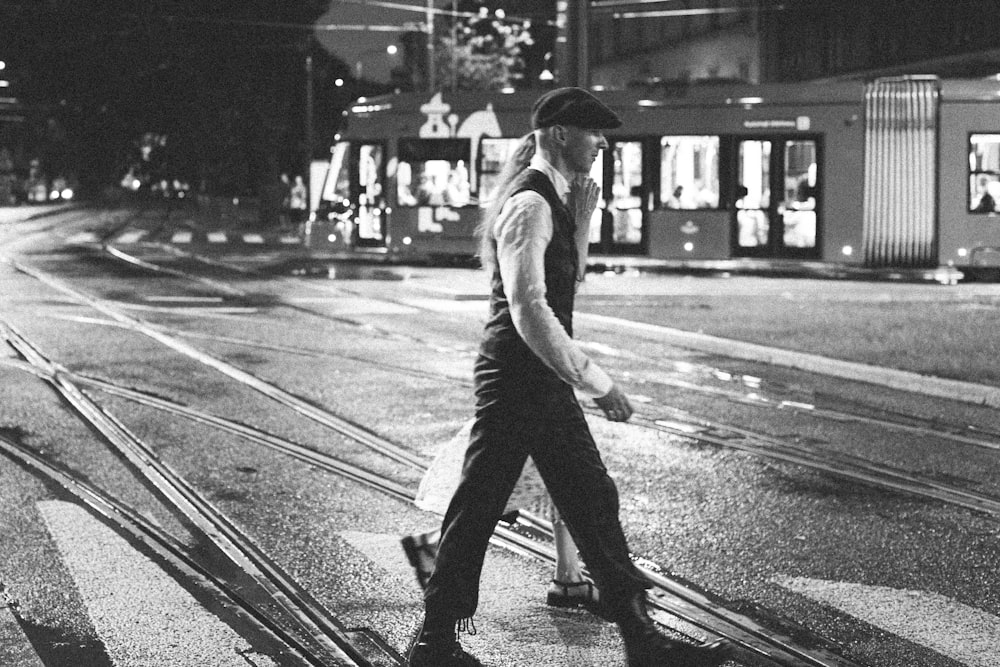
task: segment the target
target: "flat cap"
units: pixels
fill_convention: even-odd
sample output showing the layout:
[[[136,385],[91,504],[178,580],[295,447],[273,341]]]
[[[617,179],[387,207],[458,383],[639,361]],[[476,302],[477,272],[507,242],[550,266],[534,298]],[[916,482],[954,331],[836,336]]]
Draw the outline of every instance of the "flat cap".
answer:
[[[589,129],[613,129],[622,126],[622,120],[609,108],[588,91],[577,87],[563,87],[546,92],[536,100],[532,108],[532,129],[538,129],[556,125],[567,125]]]

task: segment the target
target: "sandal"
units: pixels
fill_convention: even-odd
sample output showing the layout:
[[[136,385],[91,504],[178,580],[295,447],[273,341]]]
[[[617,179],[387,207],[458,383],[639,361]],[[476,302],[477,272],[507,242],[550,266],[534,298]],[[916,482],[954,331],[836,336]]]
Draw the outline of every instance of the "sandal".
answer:
[[[603,606],[597,594],[598,590],[594,584],[588,580],[565,582],[553,579],[552,584],[547,594],[546,603],[550,606],[562,608],[583,608],[604,619]],[[571,594],[571,589],[577,589],[585,587],[585,594]]]
[[[401,544],[410,564],[414,567],[420,589],[426,589],[427,583],[433,571],[437,552],[437,545],[428,541],[426,534],[408,535],[401,540]]]

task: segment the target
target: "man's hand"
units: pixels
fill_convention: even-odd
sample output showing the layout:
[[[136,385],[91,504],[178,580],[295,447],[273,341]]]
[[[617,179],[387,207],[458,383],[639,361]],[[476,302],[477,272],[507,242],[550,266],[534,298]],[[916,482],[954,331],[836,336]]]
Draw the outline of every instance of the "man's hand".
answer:
[[[600,188],[587,174],[577,174],[570,183],[570,190],[567,202],[577,224],[577,232],[589,234],[590,221],[598,202],[600,195]]]
[[[617,385],[613,385],[610,391],[604,396],[594,399],[598,407],[604,412],[607,419],[614,422],[625,422],[631,417],[634,411],[626,395],[621,391]]]

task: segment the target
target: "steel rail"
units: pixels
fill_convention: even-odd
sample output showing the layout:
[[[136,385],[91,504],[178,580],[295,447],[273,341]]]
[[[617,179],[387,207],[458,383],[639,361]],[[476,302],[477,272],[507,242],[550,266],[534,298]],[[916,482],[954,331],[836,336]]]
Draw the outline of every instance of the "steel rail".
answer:
[[[168,466],[143,442],[114,417],[106,412],[70,381],[70,374],[47,358],[15,329],[7,323],[0,321],[0,333],[29,364],[39,367],[46,374],[42,377],[90,424],[146,478],[163,498],[186,518],[236,566],[249,574],[271,597],[276,604],[328,658],[342,664],[370,665],[368,661],[353,645],[344,628],[303,589],[268,557],[226,517],[185,480]]]
[[[837,477],[939,501],[1000,517],[1000,498],[958,488],[904,472],[898,469],[849,455],[823,454],[739,427],[692,417],[686,414],[678,417],[682,422],[639,416],[635,418],[637,424],[691,440],[739,450],[817,470]]]
[[[980,432],[984,435],[991,435],[995,438],[990,440],[965,434],[961,431],[975,432],[975,428],[946,430],[920,425],[908,424],[898,421],[846,412],[798,401],[777,401],[759,397],[752,397],[727,389],[710,387],[696,383],[670,378],[655,378],[655,382],[708,395],[717,396],[733,402],[754,406],[809,414],[840,422],[846,421],[883,427],[916,435],[924,435],[968,445],[1000,451],[1000,433]],[[164,248],[179,256],[192,259],[199,262],[246,274],[259,274],[260,272],[242,267],[234,263],[211,259],[194,253],[180,250],[168,244],[162,244]],[[105,245],[105,251],[124,261],[157,270],[163,268]],[[249,341],[241,342],[235,339],[177,332],[181,336],[187,337],[216,338],[237,344],[254,345]],[[640,360],[645,364],[649,361],[625,350],[614,349],[611,356]],[[599,353],[609,354],[605,346],[580,342],[584,347],[590,346]],[[201,277],[183,272],[171,270],[174,275],[185,276],[194,281],[202,281]],[[336,289],[336,293],[358,295],[355,291]],[[225,284],[211,281],[222,289],[229,288]],[[420,371],[402,369],[413,375]],[[390,299],[381,299],[390,303],[401,303]],[[915,420],[927,421],[918,417],[910,417]],[[426,341],[411,339],[426,345]],[[355,357],[348,357],[358,361],[365,361]]]
[[[164,333],[141,320],[125,315],[102,300],[93,297],[67,285],[44,272],[14,260],[9,260],[16,269],[82,302],[112,318],[132,330],[145,335],[176,351],[218,371],[319,423],[359,442],[366,444],[401,463],[413,466],[426,466],[424,460],[415,454],[383,439],[359,425],[334,415],[284,390],[222,360],[206,353],[171,335]]]
[[[224,577],[204,566],[192,556],[188,547],[134,509],[68,471],[45,459],[37,452],[0,435],[0,452],[26,468],[57,483],[91,511],[124,533],[179,569],[185,570],[190,579],[202,578],[207,581],[259,624],[259,629],[270,633],[289,648],[295,657],[317,667],[327,667],[329,663],[313,655],[313,648],[302,641],[298,633],[289,632],[283,623],[278,622],[256,604],[242,586],[230,584]],[[351,662],[340,664],[358,665],[362,663]]]
[[[826,462],[817,461],[815,455],[803,451],[795,452],[787,452],[774,451],[774,442],[770,443],[771,448],[749,447],[743,442],[743,446],[738,446],[734,442],[732,438],[715,438],[709,434],[701,433],[696,436],[692,436],[690,429],[676,429],[671,431],[677,434],[685,437],[698,439],[718,445],[741,448],[756,453],[823,470],[844,476],[845,476],[844,470],[836,470],[834,466]],[[913,492],[913,484],[917,478],[910,478],[910,485],[901,484],[898,479],[886,483],[884,474],[888,472],[890,477],[894,471],[881,471],[883,476],[859,473],[856,471],[849,477],[856,479],[900,490],[904,490]],[[148,329],[152,328],[140,321],[117,314],[110,306],[106,306],[98,309],[120,321],[124,320],[133,322]],[[364,444],[380,446],[379,440],[385,441],[374,434],[365,432],[365,438],[355,438]],[[51,282],[47,279],[46,281],[72,294],[82,297],[88,302],[95,302],[97,301],[59,284],[58,281]],[[421,470],[425,465],[420,461],[410,461],[409,464]],[[981,505],[974,504],[970,505],[968,499],[964,502],[958,502],[964,506],[979,509]],[[31,270],[26,270],[21,265],[17,265],[19,269],[23,270],[27,273],[34,275]],[[662,424],[656,424],[657,427],[663,430]],[[392,443],[388,443],[394,448],[396,447]],[[268,391],[262,392],[271,395]],[[159,340],[158,336],[153,337]],[[815,663],[818,664],[828,664],[826,663]],[[955,500],[950,500],[950,502],[955,502]],[[145,330],[141,333],[147,333]],[[232,373],[226,373],[232,376]],[[944,489],[938,489],[939,492]],[[330,417],[329,413],[325,413]]]
[[[664,575],[655,565],[637,563],[653,583],[654,589],[649,598],[652,606],[713,635],[729,638],[742,647],[742,651],[756,661],[768,660],[777,665],[826,667],[845,667],[855,664],[818,649],[803,649],[796,646],[788,639],[764,628],[752,620],[726,609],[723,605],[711,602],[706,596]],[[84,376],[75,376],[76,380],[111,394],[224,430],[307,462],[323,470],[343,476],[403,501],[412,502],[415,496],[413,491],[381,475],[360,469],[333,456],[310,449],[249,426],[105,382]],[[556,561],[551,523],[522,510],[519,515],[521,521],[532,528],[545,543],[499,524],[491,541],[504,549],[553,565]]]

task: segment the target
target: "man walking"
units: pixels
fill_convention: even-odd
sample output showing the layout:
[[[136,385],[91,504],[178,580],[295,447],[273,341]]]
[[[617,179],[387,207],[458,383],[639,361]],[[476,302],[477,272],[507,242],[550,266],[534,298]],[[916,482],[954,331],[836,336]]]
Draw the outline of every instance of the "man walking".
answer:
[[[592,94],[580,88],[560,88],[543,94],[532,107],[532,133],[526,136],[505,168],[496,200],[481,221],[481,260],[491,275],[490,311],[475,367],[476,416],[460,482],[444,519],[436,563],[425,592],[425,620],[408,658],[410,667],[450,667],[482,665],[459,645],[456,629],[476,613],[480,575],[489,539],[528,456],[532,457],[599,588],[606,613],[619,625],[630,667],[717,665],[725,661],[729,647],[724,641],[700,647],[673,641],[660,634],[645,610],[645,590],[650,583],[631,562],[620,522],[618,492],[600,457],[574,390],[592,396],[610,421],[627,421],[634,412],[624,392],[572,341],[572,315],[577,284],[584,279],[590,218],[596,207],[600,189],[587,176],[595,158],[609,146],[602,131],[620,126],[621,120]]]

